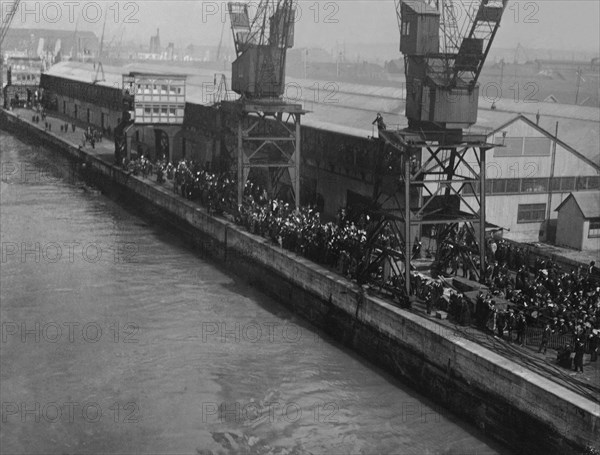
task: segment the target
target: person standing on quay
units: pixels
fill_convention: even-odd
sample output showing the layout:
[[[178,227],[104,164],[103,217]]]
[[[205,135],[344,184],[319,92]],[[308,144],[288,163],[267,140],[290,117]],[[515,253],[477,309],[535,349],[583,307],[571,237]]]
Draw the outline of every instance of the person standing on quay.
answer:
[[[524,315],[522,311],[520,311],[517,319],[516,326],[517,334],[517,338],[516,342],[520,345],[523,346],[525,339],[525,332],[527,327],[527,323]]]
[[[538,353],[541,353],[546,354],[547,348],[547,347],[551,333],[550,325],[546,324],[544,330],[543,328],[541,344],[539,348]]]
[[[585,347],[583,342],[581,338],[577,338],[575,345],[575,358],[574,356],[575,370],[576,372],[579,371],[583,373],[583,359]]]
[[[593,362],[597,361],[598,356],[599,338],[600,331],[595,329],[594,329],[591,334],[589,338],[589,347],[591,356],[589,361]]]

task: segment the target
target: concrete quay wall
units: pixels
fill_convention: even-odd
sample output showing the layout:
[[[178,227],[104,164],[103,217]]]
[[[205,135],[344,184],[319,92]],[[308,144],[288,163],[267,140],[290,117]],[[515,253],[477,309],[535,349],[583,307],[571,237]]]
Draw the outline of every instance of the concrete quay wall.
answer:
[[[83,176],[114,198],[130,200],[151,216],[155,216],[175,227],[193,242],[200,251],[213,257],[323,331],[358,352],[449,410],[473,424],[486,434],[504,443],[516,453],[571,454],[582,453],[586,446],[600,447],[600,405],[584,398],[548,379],[486,349],[435,323],[366,293],[356,285],[333,272],[285,250],[225,220],[208,215],[205,210],[165,189],[129,175],[120,169],[6,112],[0,112],[0,126],[21,135],[39,140],[60,150],[78,163]]]

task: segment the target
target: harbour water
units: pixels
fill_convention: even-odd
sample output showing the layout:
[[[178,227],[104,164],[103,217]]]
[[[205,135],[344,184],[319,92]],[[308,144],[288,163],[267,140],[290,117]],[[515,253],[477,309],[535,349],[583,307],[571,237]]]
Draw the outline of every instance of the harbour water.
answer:
[[[1,132],[0,230],[2,249],[0,285],[2,335],[0,349],[0,393],[2,404],[0,452],[8,454],[347,454],[486,454],[507,453],[503,448],[357,355],[318,332],[278,304],[220,266],[191,251],[184,239],[122,206],[80,180],[67,160],[42,146],[25,143]]]

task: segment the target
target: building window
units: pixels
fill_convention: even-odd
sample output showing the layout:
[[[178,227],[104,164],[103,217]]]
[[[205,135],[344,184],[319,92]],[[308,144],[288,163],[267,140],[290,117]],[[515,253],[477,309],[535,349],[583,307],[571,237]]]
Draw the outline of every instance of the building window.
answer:
[[[561,191],[565,192],[566,191],[574,191],[575,189],[575,177],[561,177]]]
[[[577,185],[576,183],[577,190],[585,190],[598,189],[599,179],[597,176],[583,176],[581,177],[577,177]]]
[[[543,204],[519,204],[518,207],[517,223],[528,223],[544,221],[545,220],[546,204],[542,203]]]
[[[406,36],[410,35],[410,22],[408,21],[404,21],[402,24],[402,36]]]
[[[521,192],[548,192],[548,179],[544,178],[534,178],[532,179],[523,179],[522,183]]]
[[[507,179],[506,188],[506,192],[509,193],[519,193],[520,185],[520,179]]]
[[[588,238],[600,237],[600,219],[596,218],[598,219],[594,219],[590,220],[588,236]]]

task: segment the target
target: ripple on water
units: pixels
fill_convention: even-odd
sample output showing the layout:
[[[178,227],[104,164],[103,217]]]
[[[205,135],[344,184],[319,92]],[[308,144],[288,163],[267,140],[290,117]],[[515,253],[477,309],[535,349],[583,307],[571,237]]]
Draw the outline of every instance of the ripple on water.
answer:
[[[1,321],[76,323],[96,323],[104,330],[98,342],[88,342],[78,334],[72,343],[65,334],[58,342],[22,342],[17,336],[2,345],[0,390],[3,402],[32,403],[95,401],[104,411],[100,422],[88,422],[79,417],[72,421],[38,422],[9,417],[0,429],[3,450],[7,453],[95,454],[100,453],[276,454],[297,455],[311,454],[440,453],[501,453],[501,449],[467,426],[454,424],[454,417],[435,413],[435,406],[380,370],[316,332],[281,306],[222,269],[191,253],[177,235],[169,233],[96,193],[83,190],[64,159],[43,149],[33,149],[5,133],[0,134],[0,159],[40,166],[50,164],[64,178],[33,186],[1,182],[0,231],[3,242],[98,242],[105,246],[134,241],[137,247],[134,262],[115,262],[108,253],[95,264],[80,259],[49,264],[12,258],[3,263],[0,272]],[[279,333],[272,341],[265,335],[256,340],[242,330],[256,325],[298,328],[302,336],[291,342]],[[127,323],[137,328],[127,343]],[[234,332],[229,334],[214,333],[214,326]]]

